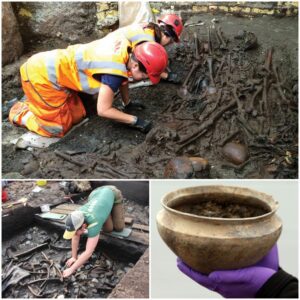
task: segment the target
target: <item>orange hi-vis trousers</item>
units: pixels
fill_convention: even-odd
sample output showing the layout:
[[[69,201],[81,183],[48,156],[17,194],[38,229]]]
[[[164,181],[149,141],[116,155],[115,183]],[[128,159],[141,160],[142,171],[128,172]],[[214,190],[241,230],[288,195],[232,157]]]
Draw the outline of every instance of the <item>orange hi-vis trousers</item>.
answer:
[[[86,115],[86,111],[80,98],[76,92],[61,87],[50,81],[48,77],[46,66],[43,59],[37,54],[31,58],[24,64],[20,68],[23,90],[27,99],[23,102],[18,102],[14,104],[9,113],[9,119],[13,124],[21,126],[40,135],[48,137],[62,137],[70,130],[72,126],[80,122]]]

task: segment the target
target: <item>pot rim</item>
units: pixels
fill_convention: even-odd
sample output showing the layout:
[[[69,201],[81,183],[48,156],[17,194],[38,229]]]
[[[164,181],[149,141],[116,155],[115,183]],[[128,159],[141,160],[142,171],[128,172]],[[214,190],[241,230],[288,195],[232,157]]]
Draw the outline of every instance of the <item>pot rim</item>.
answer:
[[[201,220],[210,222],[215,223],[234,223],[243,221],[244,222],[257,222],[255,221],[268,218],[272,215],[275,214],[279,206],[278,201],[274,200],[272,196],[250,188],[244,187],[233,186],[217,185],[206,185],[202,186],[195,186],[178,189],[172,192],[165,194],[161,200],[162,206],[169,212],[176,215],[192,220],[201,221]],[[192,214],[179,211],[168,206],[168,201],[185,196],[192,195],[201,195],[205,191],[206,194],[213,193],[213,189],[215,192],[222,192],[228,194],[232,194],[233,190],[234,191],[244,192],[239,194],[242,196],[248,195],[261,201],[268,205],[270,209],[270,212],[263,214],[259,216],[246,218],[231,218],[209,217]],[[236,192],[235,195],[238,195]]]

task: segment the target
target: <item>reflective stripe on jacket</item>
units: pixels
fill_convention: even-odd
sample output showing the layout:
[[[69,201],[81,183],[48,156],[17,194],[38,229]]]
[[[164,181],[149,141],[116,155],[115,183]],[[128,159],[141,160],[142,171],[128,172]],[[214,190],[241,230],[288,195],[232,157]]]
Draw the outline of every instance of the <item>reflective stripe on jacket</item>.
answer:
[[[133,48],[138,44],[142,42],[149,41],[154,41],[155,43],[155,36],[154,31],[153,29],[145,28],[146,24],[133,24],[119,29],[111,33],[113,35],[117,35],[115,36],[122,34],[130,43],[132,48]]]
[[[81,91],[90,94],[94,94],[98,93],[101,83],[92,77],[96,74],[107,74],[116,75],[128,78],[126,65],[129,59],[128,48],[130,44],[124,37],[121,39],[116,39],[116,36],[107,35],[105,38],[86,44],[81,44],[70,46],[66,49],[59,49],[51,51],[39,53],[35,55],[28,60],[28,64],[38,72],[46,82],[38,82],[38,84],[49,84],[57,90],[68,89],[76,91]],[[31,82],[35,84],[33,76],[29,75]]]

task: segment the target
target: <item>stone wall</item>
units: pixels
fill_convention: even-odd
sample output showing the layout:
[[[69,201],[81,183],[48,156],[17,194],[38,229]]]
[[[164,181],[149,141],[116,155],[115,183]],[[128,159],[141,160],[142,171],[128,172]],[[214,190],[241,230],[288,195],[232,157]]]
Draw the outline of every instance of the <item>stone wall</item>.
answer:
[[[201,13],[227,13],[240,16],[249,17],[264,15],[270,15],[282,17],[283,16],[298,16],[298,1],[288,2],[213,2],[175,1],[150,2],[150,5],[155,16],[172,12],[177,13],[183,16],[183,20],[186,14]],[[97,19],[96,30],[99,36],[103,36],[118,27],[118,6],[117,2],[97,2]]]
[[[76,43],[81,42],[94,33],[97,20],[96,15],[96,4],[93,2],[17,2],[12,4],[19,23],[22,36],[26,46],[30,45],[34,47],[34,43],[41,43],[45,40],[69,43]]]
[[[168,5],[171,10],[173,6],[174,11],[179,10],[187,12],[220,13],[230,13],[230,14],[248,17],[249,16],[266,15],[281,16],[294,16],[298,15],[298,2],[248,2],[206,2],[205,4],[202,2],[194,2],[186,3],[188,2],[176,3],[173,5]],[[161,10],[166,10],[167,6],[163,6]],[[158,4],[151,3],[154,7]]]
[[[97,15],[96,13],[97,19],[96,28],[95,28],[99,36],[100,37],[104,36],[108,33],[118,28],[119,23],[118,10],[118,3],[116,2],[98,2],[97,4],[96,2],[97,11]]]
[[[23,51],[23,44],[19,29],[19,25],[18,24],[12,8],[11,3],[7,2],[2,4],[2,66],[13,62],[20,57]]]

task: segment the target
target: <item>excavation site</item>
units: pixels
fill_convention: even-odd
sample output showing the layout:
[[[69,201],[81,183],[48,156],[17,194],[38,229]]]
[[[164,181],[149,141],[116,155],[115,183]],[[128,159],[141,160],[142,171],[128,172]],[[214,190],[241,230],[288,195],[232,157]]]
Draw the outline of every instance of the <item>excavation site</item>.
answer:
[[[27,39],[26,50],[18,60],[2,67],[2,170],[4,178],[143,178],[233,178],[282,178],[289,179],[298,178],[298,14],[272,14],[267,12],[275,9],[276,4],[265,4],[265,13],[252,14],[241,11],[237,13],[227,13],[218,8],[204,12],[191,10],[192,6],[179,2],[172,8],[181,16],[184,26],[179,42],[166,47],[169,57],[169,69],[179,75],[180,83],[173,83],[162,80],[158,85],[151,85],[148,80],[129,84],[130,99],[143,104],[145,108],[127,112],[152,122],[152,129],[146,134],[126,125],[102,118],[97,115],[95,99],[81,95],[88,114],[86,119],[62,138],[48,145],[48,141],[42,141],[37,147],[34,142],[21,138],[28,130],[12,125],[8,120],[7,103],[14,98],[20,99],[23,95],[18,72],[19,65],[34,53],[57,48],[65,48],[71,43],[59,38],[40,35]],[[78,38],[73,43],[84,43],[95,39],[95,31],[84,39]],[[113,106],[122,110],[120,94],[116,93]],[[20,6],[13,4],[14,12],[20,12]],[[237,2],[227,3],[227,7],[234,6]],[[248,4],[251,12],[256,4]],[[166,10],[171,5],[166,3]],[[161,3],[161,14],[164,9]]]
[[[122,192],[124,197],[123,202],[125,228],[120,232],[113,231],[109,234],[101,230],[99,241],[95,250],[87,262],[71,275],[67,277],[63,276],[67,261],[72,255],[71,241],[63,238],[66,216],[86,203],[88,196],[93,189],[115,183],[99,181],[89,182],[89,190],[81,191],[82,183],[51,181],[42,186],[37,181],[9,181],[3,183],[7,197],[2,205],[2,298],[9,298],[133,298],[149,298],[149,256],[148,251],[149,221],[148,182],[144,181],[126,183],[119,181],[116,185]],[[83,237],[80,241],[78,249],[79,257],[85,251],[87,238]]]

